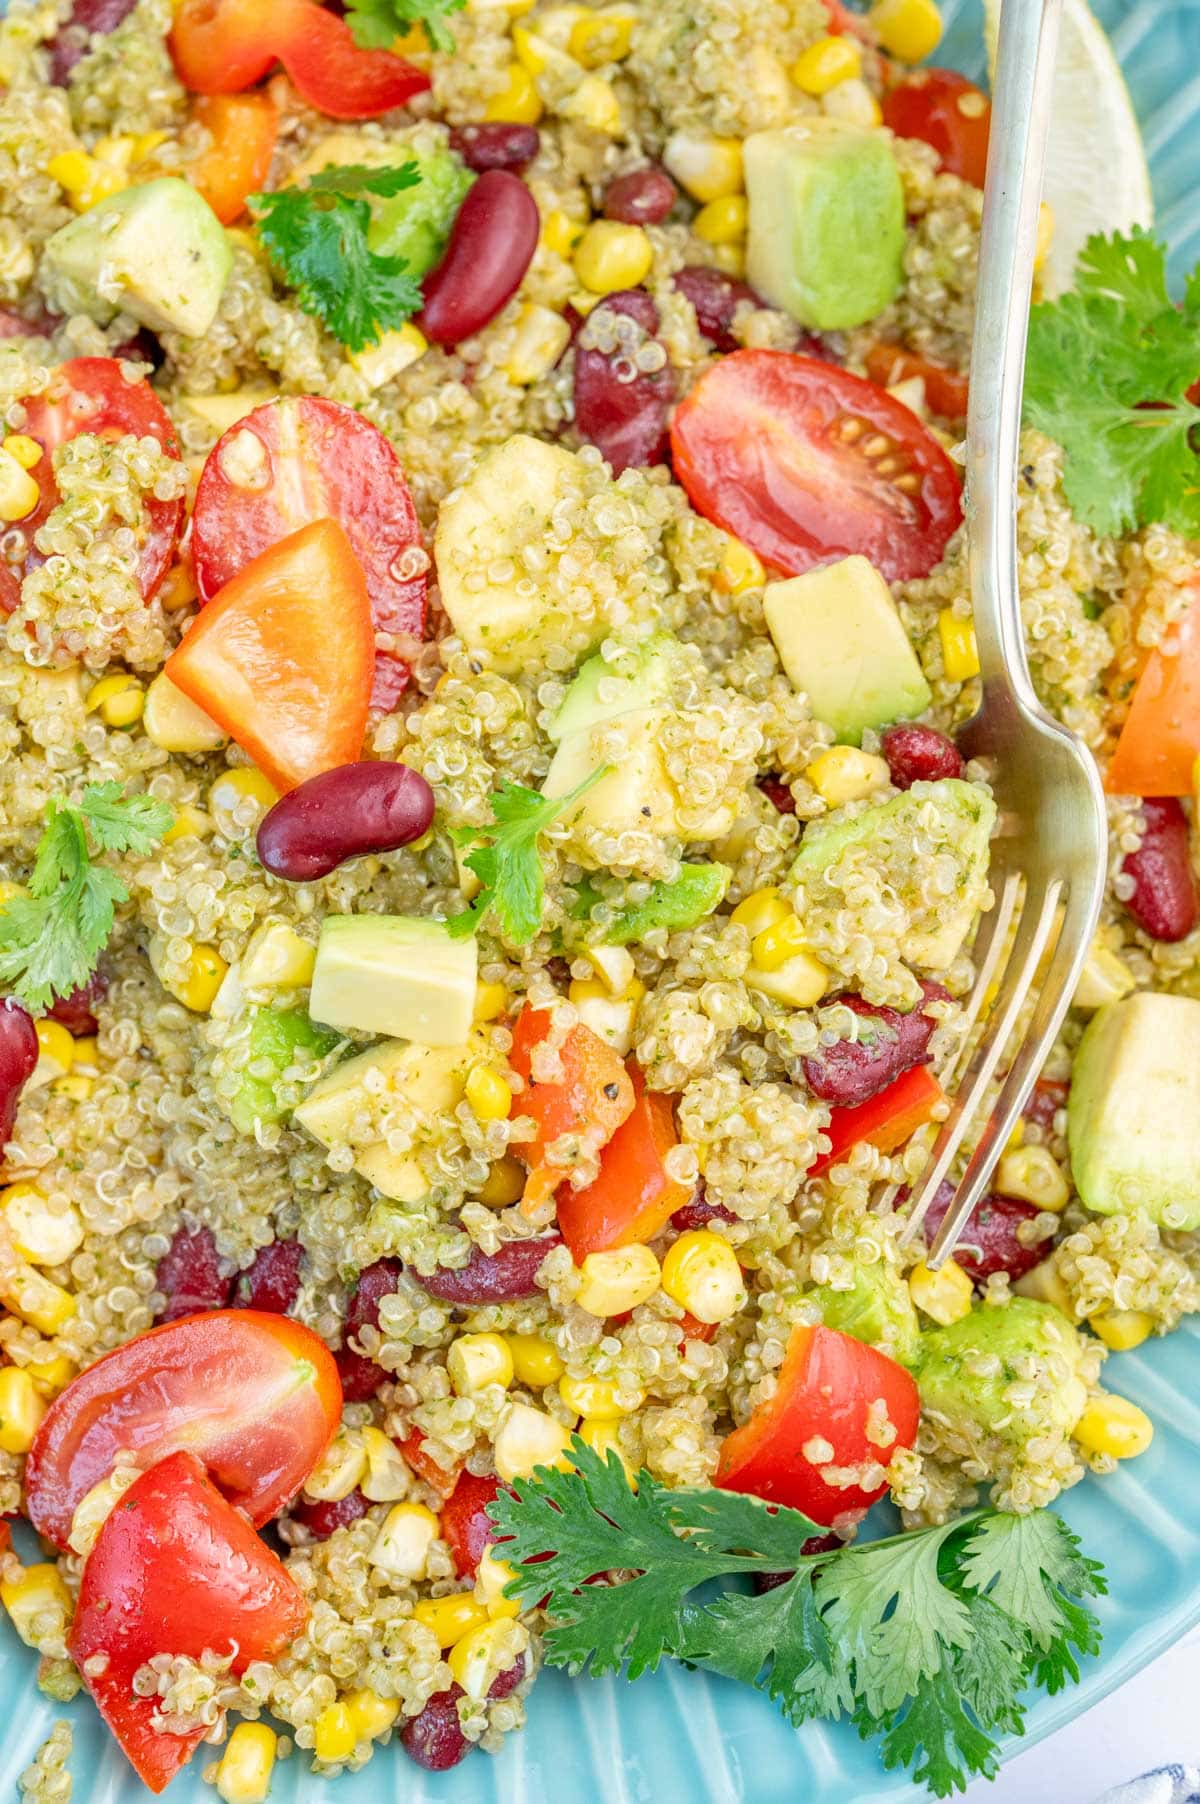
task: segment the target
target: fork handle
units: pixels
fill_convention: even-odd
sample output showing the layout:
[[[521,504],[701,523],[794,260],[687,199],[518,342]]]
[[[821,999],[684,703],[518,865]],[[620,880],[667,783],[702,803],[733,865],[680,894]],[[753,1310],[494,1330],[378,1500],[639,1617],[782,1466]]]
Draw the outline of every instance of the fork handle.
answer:
[[[1055,56],[1062,0],[1004,0],[1000,25],[978,269],[978,293],[970,371],[966,461],[970,582],[983,688],[1015,689],[1023,701],[1038,708],[1026,662],[1018,589],[1015,507],[1024,364],[1042,181],[1052,101]]]

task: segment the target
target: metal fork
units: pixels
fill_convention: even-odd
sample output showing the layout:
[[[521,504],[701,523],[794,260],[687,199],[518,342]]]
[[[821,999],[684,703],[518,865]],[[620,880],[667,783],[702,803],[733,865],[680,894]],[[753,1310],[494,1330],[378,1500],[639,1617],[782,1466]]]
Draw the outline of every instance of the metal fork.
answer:
[[[935,1270],[949,1256],[984,1189],[1066,1012],[1098,921],[1106,867],[1106,816],[1097,768],[1080,741],[1043,709],[1032,687],[1024,649],[1018,585],[1015,510],[1023,371],[1039,205],[1061,0],[1005,0],[1001,20],[979,262],[978,299],[970,375],[966,481],[970,579],[982,680],[982,705],[958,736],[964,755],[986,762],[1000,816],[990,858],[995,905],[979,927],[975,944],[976,980],[967,1008],[968,1030],[990,1004],[978,1043],[912,1199],[903,1237],[912,1237],[992,1086],[1044,960],[1040,992],[930,1251],[927,1263]]]

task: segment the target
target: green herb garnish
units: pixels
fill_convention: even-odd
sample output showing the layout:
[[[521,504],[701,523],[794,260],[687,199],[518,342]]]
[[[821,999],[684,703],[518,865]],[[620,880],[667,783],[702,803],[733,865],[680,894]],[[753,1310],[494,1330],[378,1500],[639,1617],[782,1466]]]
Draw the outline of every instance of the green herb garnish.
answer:
[[[503,936],[514,945],[526,945],[540,929],[545,880],[536,839],[611,769],[601,765],[566,796],[548,799],[539,792],[505,780],[491,798],[495,826],[493,830],[462,827],[450,830],[456,844],[473,848],[462,861],[480,880],[482,888],[468,909],[450,918],[447,924],[450,933],[458,938],[473,932],[490,910]]]
[[[732,1491],[667,1489],[643,1469],[634,1492],[614,1454],[605,1463],[576,1437],[571,1445],[575,1472],[546,1469],[499,1492],[489,1511],[515,1574],[506,1591],[531,1603],[548,1595],[545,1658],[576,1673],[626,1672],[632,1680],[669,1656],[752,1685],[772,1698],[796,1727],[811,1719],[847,1717],[864,1738],[878,1734],[884,1767],[906,1766],[940,1798],[997,1769],[995,1733],[1024,1731],[1022,1691],[1031,1681],[1053,1693],[1079,1677],[1077,1654],[1095,1654],[1100,1640],[1096,1617],[1080,1599],[1105,1592],[1101,1567],[1081,1554],[1077,1538],[1060,1518],[1044,1510],[1023,1517],[980,1509],[942,1526],[804,1557],[804,1540],[827,1532],[798,1512]],[[759,1596],[731,1590],[703,1602],[692,1594],[710,1581],[780,1570],[795,1572],[787,1582]],[[589,1577],[617,1570],[636,1574],[613,1585],[587,1585]]]
[[[305,186],[250,196],[259,236],[302,308],[322,321],[331,334],[350,349],[358,352],[410,318],[423,305],[420,285],[404,259],[376,254],[367,244],[372,212],[366,195],[391,197],[415,185],[420,178],[414,163],[376,169],[358,165],[332,166],[310,177]]]
[[[1142,231],[1127,237],[1090,237],[1078,261],[1075,288],[1053,302],[1038,304],[1031,312],[1024,395],[1025,420],[1062,444],[1066,455],[1063,485],[1076,516],[1100,533],[1117,534],[1157,520],[1191,537],[1200,534],[1200,466],[1196,438],[1200,408],[1186,397],[1200,375],[1200,268],[1191,276],[1181,307],[1172,303],[1166,286],[1166,247]]]
[[[44,1009],[55,996],[64,996],[87,981],[112,930],[115,905],[128,900],[128,888],[114,871],[93,861],[93,850],[146,856],[172,825],[174,813],[169,805],[146,794],[124,797],[120,783],[112,781],[86,787],[78,807],[51,799],[45,810],[46,826],[38,844],[27,896],[15,898],[0,909],[0,983],[33,1011]]]
[[[467,0],[348,0],[346,19],[356,43],[364,49],[390,49],[397,37],[404,34],[415,24],[421,24],[432,48],[441,51],[453,51],[456,39],[443,22],[445,16],[463,9]]]

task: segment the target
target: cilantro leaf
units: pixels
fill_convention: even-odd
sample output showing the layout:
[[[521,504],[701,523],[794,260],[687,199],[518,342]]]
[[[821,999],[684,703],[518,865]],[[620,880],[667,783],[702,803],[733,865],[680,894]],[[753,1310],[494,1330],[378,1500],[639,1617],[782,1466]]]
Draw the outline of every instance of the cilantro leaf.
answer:
[[[481,889],[469,908],[450,918],[446,926],[453,937],[470,935],[490,911],[501,934],[513,945],[525,945],[539,932],[544,894],[544,876],[536,839],[582,797],[611,767],[600,766],[566,796],[547,799],[536,791],[506,780],[491,798],[495,828],[479,830],[468,826],[451,830],[456,844],[473,847],[462,862],[480,879]]]
[[[977,1520],[962,1556],[963,1580],[1027,1630],[1038,1650],[1045,1651],[1066,1634],[1082,1633],[1083,1639],[1075,1642],[1082,1652],[1093,1653],[1098,1644],[1090,1611],[1086,1630],[1064,1608],[1067,1593],[1082,1597],[1105,1594],[1106,1586],[1099,1564],[1080,1553],[1078,1538],[1058,1516],[1040,1511],[1024,1516],[995,1513]]]
[[[943,1670],[919,1680],[905,1709],[885,1724],[879,1751],[883,1767],[912,1766],[914,1779],[927,1784],[936,1797],[945,1797],[965,1789],[971,1776],[994,1777],[998,1770],[996,1743],[969,1716],[949,1670]],[[867,1715],[855,1719],[864,1740],[879,1730],[880,1725]]]
[[[367,193],[389,198],[418,180],[415,164],[392,168],[374,169],[358,165],[335,166],[319,172],[303,187],[250,196],[259,237],[300,304],[353,352],[361,350],[417,313],[422,305],[421,287],[403,259],[374,253],[368,242],[371,214]]]
[[[455,37],[443,22],[444,16],[462,10],[467,0],[349,0],[346,17],[356,44],[365,49],[390,49],[395,40],[415,24],[421,24],[432,49],[451,52],[455,47]]]
[[[146,856],[169,829],[175,814],[168,804],[147,794],[124,797],[120,782],[110,781],[85,788],[79,808],[94,841],[101,850]]]

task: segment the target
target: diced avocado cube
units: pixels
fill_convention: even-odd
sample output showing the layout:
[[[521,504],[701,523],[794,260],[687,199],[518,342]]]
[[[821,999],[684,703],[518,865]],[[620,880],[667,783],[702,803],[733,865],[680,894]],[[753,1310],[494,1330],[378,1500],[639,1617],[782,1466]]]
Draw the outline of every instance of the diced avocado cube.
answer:
[[[209,426],[215,436],[219,437],[258,407],[279,398],[280,391],[275,387],[240,387],[227,394],[179,396],[176,405],[186,413],[195,416]]]
[[[835,954],[845,940],[848,898],[863,887],[885,889],[904,909],[905,919],[896,925],[902,957],[910,964],[929,970],[944,970],[953,962],[986,897],[990,838],[996,817],[995,802],[986,788],[956,777],[914,784],[910,790],[847,817],[818,820],[807,825],[790,875],[795,905],[811,947],[819,958]]]
[[[598,654],[585,661],[568,687],[562,703],[547,733],[556,745],[577,732],[588,731],[628,712],[650,708],[669,700],[679,664],[680,644],[668,634],[657,634],[639,648],[634,669],[631,675],[618,675],[611,663]]]
[[[1076,1055],[1068,1104],[1068,1135],[1073,1176],[1082,1201],[1093,1213],[1141,1215],[1168,1229],[1189,1231],[1200,1227],[1200,1001],[1182,996],[1142,991],[1098,1010],[1085,1030]]]
[[[715,801],[709,813],[684,826],[679,795],[668,773],[661,749],[661,732],[676,715],[671,709],[651,708],[626,712],[603,725],[571,734],[560,743],[543,784],[543,794],[549,798],[566,796],[599,766],[608,764],[610,770],[562,817],[576,828],[593,828],[609,836],[634,831],[681,839],[685,843],[715,839],[728,830],[736,813],[735,801]],[[571,840],[572,856],[586,868],[599,868],[599,862],[584,838]]]
[[[119,191],[55,232],[44,246],[44,270],[51,279],[55,299],[105,324],[121,309],[154,331],[174,330],[191,338],[202,338],[213,324],[234,259],[226,234],[206,200],[187,182],[176,177],[164,177]]]
[[[859,745],[864,730],[921,714],[933,699],[885,579],[864,556],[853,555],[789,579],[768,584],[764,594],[764,612],[768,629],[792,687],[808,696],[814,715],[831,725],[840,742]]]
[[[848,329],[877,317],[895,298],[902,284],[905,234],[905,201],[899,169],[889,140],[884,134],[830,118],[816,117],[785,129],[750,134],[743,144],[746,195],[748,201],[747,280],[761,295],[805,326],[822,331]]]
[[[368,249],[381,256],[401,258],[409,272],[420,278],[440,260],[457,212],[475,178],[458,156],[444,146],[416,153],[398,151],[393,158],[394,164],[415,163],[419,179],[416,184],[387,199],[372,202],[373,219],[368,234]]]
[[[250,1031],[244,1054],[238,1090],[228,1104],[229,1117],[240,1133],[253,1133],[256,1122],[270,1123],[281,1119],[286,1110],[278,1098],[277,1087],[284,1071],[308,1054],[315,1060],[324,1056],[337,1042],[339,1036],[316,1026],[302,1009],[278,1010],[266,1007],[253,1010],[250,1017]],[[251,1075],[250,1068],[267,1059],[273,1067],[272,1075]]]
[[[422,918],[360,914],[327,917],[322,924],[310,994],[310,1011],[315,1020],[350,1031],[414,1040],[433,1046],[461,1045],[467,1039],[473,1016],[477,983],[477,951],[474,937],[453,938],[443,922]]]
[[[922,1334],[916,1371],[923,1409],[942,1418],[951,1431],[973,1441],[983,1431],[1016,1448],[1049,1431],[1068,1435],[1085,1408],[1086,1388],[1080,1373],[1085,1348],[1075,1327],[1053,1305],[1015,1296],[1003,1305],[978,1305],[956,1323]]]
[[[651,933],[661,929],[674,932],[690,928],[713,913],[724,898],[731,876],[730,867],[717,863],[684,864],[676,878],[656,883],[645,901],[621,910],[605,929],[607,944],[622,946],[643,940]]]
[[[853,1287],[843,1290],[826,1283],[809,1293],[809,1299],[820,1307],[824,1325],[848,1334],[883,1351],[905,1366],[915,1363],[920,1337],[918,1317],[902,1273],[881,1260],[856,1266]]]

